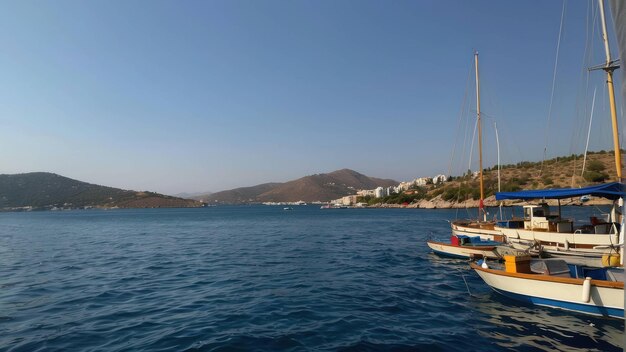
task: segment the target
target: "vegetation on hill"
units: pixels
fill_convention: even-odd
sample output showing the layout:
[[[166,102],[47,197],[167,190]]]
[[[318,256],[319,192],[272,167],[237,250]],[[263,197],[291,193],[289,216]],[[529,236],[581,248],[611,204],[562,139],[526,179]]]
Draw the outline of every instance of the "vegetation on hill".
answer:
[[[60,208],[107,207],[133,208],[160,207],[193,207],[202,206],[200,202],[163,195],[151,192],[138,192],[91,184],[50,173],[36,172],[31,173],[8,175],[0,175],[0,209],[7,210],[16,210],[20,208],[45,209]]]
[[[565,157],[559,157],[542,162],[521,162],[514,164],[502,165],[500,169],[501,178],[500,187],[502,192],[510,192],[531,189],[540,189],[582,187],[598,183],[609,182],[617,178],[614,163],[614,152],[598,151],[600,152],[588,152],[584,174],[582,171],[583,155],[572,155]],[[476,200],[480,199],[479,179],[472,172],[468,171],[464,175],[452,177],[445,183],[436,185],[432,184],[420,187],[415,186],[401,194],[394,194],[384,198],[361,197],[357,200],[371,205],[380,203],[387,204],[399,204],[416,202],[422,200],[430,200],[439,196],[446,202],[461,202],[469,200]],[[485,199],[495,194],[498,190],[497,165],[483,170]]]

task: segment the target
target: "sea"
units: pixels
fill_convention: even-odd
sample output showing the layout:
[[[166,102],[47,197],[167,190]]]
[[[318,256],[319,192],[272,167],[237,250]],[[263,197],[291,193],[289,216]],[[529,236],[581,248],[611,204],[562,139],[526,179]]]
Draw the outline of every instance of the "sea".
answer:
[[[484,284],[464,260],[441,258],[431,253],[425,242],[428,238],[449,238],[449,220],[474,216],[474,210],[376,209],[321,209],[317,206],[293,206],[291,211],[280,206],[220,206],[196,209],[89,210],[0,213],[0,351],[524,351],[620,351],[625,342],[624,321],[593,317],[560,310],[527,305],[501,297]],[[590,209],[572,208],[567,211],[581,214]]]

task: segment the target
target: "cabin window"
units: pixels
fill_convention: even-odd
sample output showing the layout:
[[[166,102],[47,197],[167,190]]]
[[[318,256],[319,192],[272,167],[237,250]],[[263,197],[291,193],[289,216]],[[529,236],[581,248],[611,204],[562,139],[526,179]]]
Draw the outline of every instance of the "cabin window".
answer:
[[[535,217],[545,217],[545,214],[543,209],[539,208],[535,209],[534,208],[533,215]]]
[[[531,217],[531,208],[525,208],[524,211],[524,217],[528,219]]]

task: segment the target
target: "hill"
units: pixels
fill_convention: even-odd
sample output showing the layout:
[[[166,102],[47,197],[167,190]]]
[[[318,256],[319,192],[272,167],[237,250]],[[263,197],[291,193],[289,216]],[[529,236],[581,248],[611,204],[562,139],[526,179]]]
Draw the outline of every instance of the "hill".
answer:
[[[280,185],[280,183],[266,183],[254,186],[238,188],[199,196],[192,198],[200,201],[208,203],[239,204],[243,203],[258,202],[255,199],[260,195]]]
[[[37,172],[33,173],[16,174],[10,175],[6,174],[0,175],[0,210],[16,210],[20,208],[45,209],[60,208],[73,208],[96,207],[110,208],[114,207],[125,208],[185,207],[198,207],[203,205],[197,201],[167,196],[151,192],[138,192],[91,184],[75,180],[52,173]]]
[[[530,162],[526,161],[502,166],[500,187],[503,192],[537,189],[572,188],[586,186],[616,180],[617,176],[615,170],[613,152],[588,152],[584,174],[582,171],[583,155],[572,155],[564,157],[559,157],[543,162]],[[478,200],[480,196],[478,176],[470,174],[453,177],[443,184],[415,187],[401,194],[397,194],[381,199],[366,197],[360,200],[372,205],[409,203],[421,207],[436,207],[440,208],[471,207],[478,206]],[[495,200],[495,194],[498,190],[497,165],[484,170],[485,205],[494,206],[498,204]],[[506,203],[515,203],[511,201]]]
[[[306,202],[321,201],[330,201],[351,194],[355,194],[357,189],[372,189],[380,186],[385,187],[397,185],[398,181],[369,177],[349,169],[343,169],[329,173],[312,175],[284,183],[269,183],[219,192],[206,196],[194,197],[208,203],[222,203],[231,204],[273,202],[293,202],[301,200]]]
[[[614,152],[589,152],[585,164],[585,172],[582,173],[583,155],[573,155],[551,159],[544,162],[520,162],[516,164],[505,165],[501,166],[501,188],[502,192],[536,189],[573,188],[613,181],[617,179],[614,162]],[[447,198],[452,199],[450,189],[461,190],[461,198],[479,199],[479,186],[477,178],[465,175],[460,177],[453,178],[451,182],[446,185]],[[485,198],[494,195],[498,190],[497,166],[484,170],[484,180]],[[476,189],[470,192],[468,188]]]

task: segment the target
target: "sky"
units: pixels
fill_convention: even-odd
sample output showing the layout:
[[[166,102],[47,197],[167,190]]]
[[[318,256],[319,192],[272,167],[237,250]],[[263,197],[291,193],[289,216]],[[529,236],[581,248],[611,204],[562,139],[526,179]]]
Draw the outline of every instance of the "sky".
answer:
[[[473,51],[479,50],[485,167],[497,163],[494,122],[498,129],[501,163],[535,160],[552,157],[584,152],[593,91],[597,90],[589,150],[612,149],[605,81],[602,71],[587,73],[586,67],[605,62],[597,24],[591,25],[596,2],[565,1],[565,16],[559,41],[563,1],[432,0],[428,1],[216,1],[3,1],[0,16],[0,173],[51,172],[83,181],[115,187],[164,193],[217,191],[269,182],[283,182],[308,175],[349,168],[370,176],[402,181],[440,174],[459,174],[476,166],[476,150],[471,146],[475,117]],[[557,43],[560,53],[552,93]],[[613,39],[612,46],[614,57],[618,50]]]

